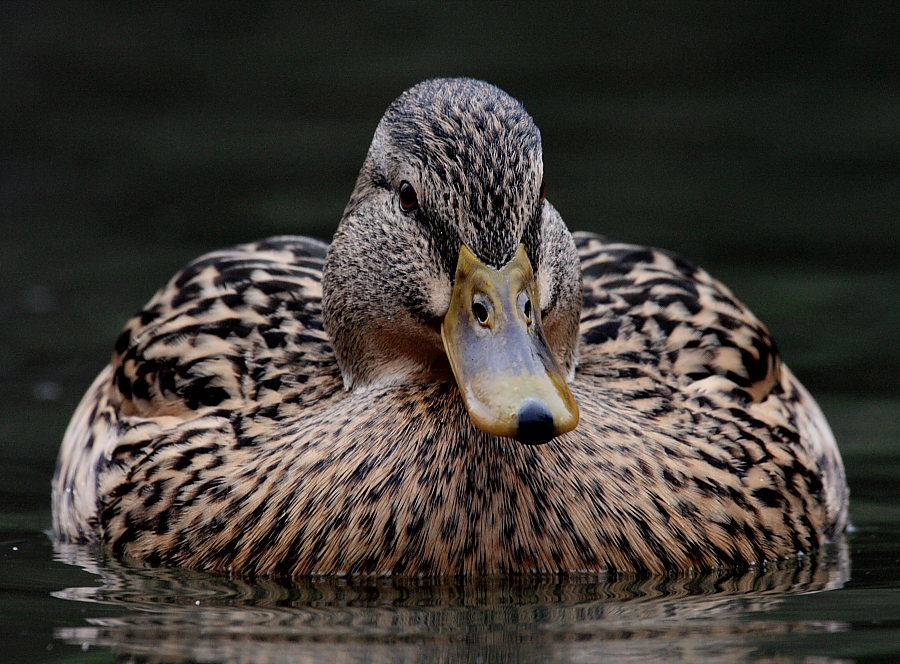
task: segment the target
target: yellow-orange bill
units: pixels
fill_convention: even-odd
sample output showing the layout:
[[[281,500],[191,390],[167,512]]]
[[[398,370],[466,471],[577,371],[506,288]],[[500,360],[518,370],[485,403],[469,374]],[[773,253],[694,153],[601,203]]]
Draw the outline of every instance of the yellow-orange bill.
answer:
[[[443,343],[468,412],[474,424],[485,432],[514,438],[529,444],[543,443],[575,428],[579,419],[578,407],[559,367],[549,348],[541,327],[538,291],[531,264],[524,247],[520,245],[513,260],[499,270],[489,267],[479,260],[467,246],[463,245],[460,251],[450,306],[441,327]]]

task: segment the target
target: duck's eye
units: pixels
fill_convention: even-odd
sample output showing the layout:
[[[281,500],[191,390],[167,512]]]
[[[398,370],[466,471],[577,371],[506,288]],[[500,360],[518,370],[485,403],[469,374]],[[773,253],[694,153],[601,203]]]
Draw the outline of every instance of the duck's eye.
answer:
[[[398,190],[399,194],[400,205],[403,211],[408,212],[413,211],[419,207],[419,204],[417,194],[413,186],[407,181],[402,181]]]
[[[541,203],[545,200],[546,196],[546,186],[544,180],[542,180],[540,185],[539,194]]]
[[[523,308],[523,313],[526,320],[529,324],[531,321],[531,317],[532,309],[530,299],[526,299]]]

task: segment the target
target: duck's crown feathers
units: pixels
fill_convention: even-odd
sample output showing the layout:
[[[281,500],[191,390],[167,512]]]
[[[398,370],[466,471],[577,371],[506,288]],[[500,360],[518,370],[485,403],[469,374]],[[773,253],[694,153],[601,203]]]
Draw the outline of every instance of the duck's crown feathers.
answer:
[[[510,260],[525,232],[523,224],[538,214],[543,173],[540,131],[521,103],[496,86],[471,78],[429,79],[408,89],[390,105],[379,124],[369,157],[374,170],[396,188],[398,179],[411,179],[418,191],[425,217],[439,208],[443,218],[430,220],[444,227],[457,227],[461,241],[469,245],[482,260],[499,266]]]

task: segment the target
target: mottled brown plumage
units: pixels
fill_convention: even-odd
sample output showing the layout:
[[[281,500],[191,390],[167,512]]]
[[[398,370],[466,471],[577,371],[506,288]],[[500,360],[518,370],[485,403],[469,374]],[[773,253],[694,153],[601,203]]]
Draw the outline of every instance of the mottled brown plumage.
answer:
[[[848,496],[839,452],[820,409],[782,362],[765,327],[724,286],[683,260],[665,252],[568,232],[556,210],[543,197],[540,134],[520,104],[495,87],[467,79],[426,81],[401,95],[382,119],[332,246],[302,237],[278,237],[205,255],[176,275],[123,330],[112,360],[85,395],[64,438],[54,485],[54,530],[63,540],[99,542],[118,554],[143,561],[249,574],[475,574],[617,570],[654,571],[739,565],[779,559],[816,548],[846,526]],[[464,244],[486,265],[498,269],[509,263],[521,243],[535,271],[536,337],[543,334],[581,410],[580,424],[544,445],[530,446],[474,428],[448,364],[440,329],[449,306],[457,258]],[[403,181],[416,189],[419,207],[407,212],[397,196]]]

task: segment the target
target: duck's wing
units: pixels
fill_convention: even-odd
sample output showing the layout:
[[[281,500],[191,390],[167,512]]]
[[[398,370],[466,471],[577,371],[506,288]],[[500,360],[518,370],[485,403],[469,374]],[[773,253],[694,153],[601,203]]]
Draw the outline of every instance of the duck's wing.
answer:
[[[771,451],[782,450],[797,468],[785,468],[785,475],[800,471],[823,478],[824,487],[812,479],[830,521],[841,530],[846,520],[847,493],[843,467],[833,435],[817,404],[785,365],[767,328],[723,285],[701,269],[667,251],[614,242],[593,234],[575,233],[584,279],[584,302],[581,322],[578,373],[592,379],[614,383],[621,400],[645,414],[649,427],[657,424],[664,433],[679,413],[715,417],[733,433],[737,450],[741,439],[767,441]],[[729,453],[727,436],[722,433],[723,452]]]
[[[339,371],[321,319],[321,280],[327,245],[311,238],[284,236],[214,252],[196,259],[171,279],[125,327],[117,341],[112,361],[97,378],[78,407],[64,438],[54,480],[55,530],[67,540],[94,539],[99,481],[110,466],[127,467],[137,458],[149,453],[158,432],[187,421],[224,417],[233,411],[252,412],[276,418],[282,409],[294,410],[340,385]]]
[[[278,237],[207,254],[182,269],[127,325],[119,337],[112,363],[117,404],[123,415],[193,417],[201,408],[237,409],[252,404],[277,404],[304,390],[312,372],[335,364],[330,343],[323,329],[321,307],[321,280],[327,245],[304,237]]]
[[[700,392],[705,388],[729,392],[737,399],[759,402],[765,399],[780,381],[782,366],[777,349],[767,329],[725,286],[682,258],[662,250],[622,243],[610,242],[599,236],[578,232],[575,236],[581,260],[585,291],[580,337],[583,360],[614,356],[631,358],[670,376]]]

